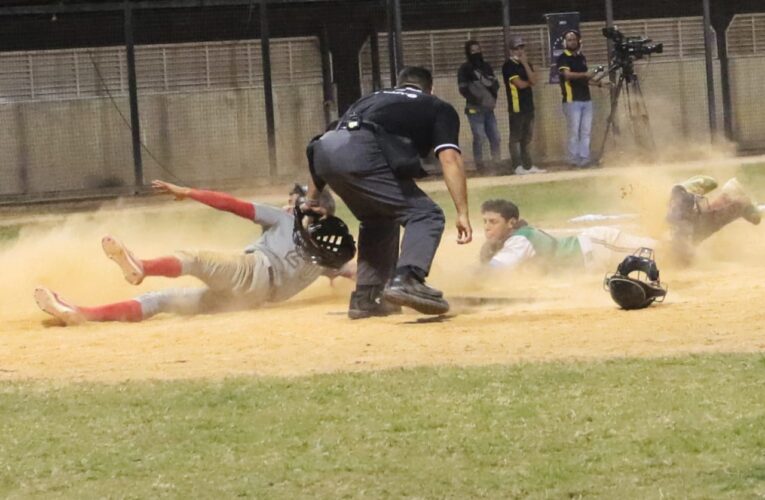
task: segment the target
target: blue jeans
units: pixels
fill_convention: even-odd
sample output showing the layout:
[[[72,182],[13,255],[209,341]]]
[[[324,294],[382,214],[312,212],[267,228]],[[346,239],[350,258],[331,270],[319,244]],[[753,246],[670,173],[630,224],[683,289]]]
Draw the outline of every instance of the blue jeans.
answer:
[[[586,165],[590,160],[590,149],[591,133],[593,113],[593,106],[592,101],[574,101],[572,102],[563,104],[563,110],[566,117],[568,137],[567,142],[567,158],[568,162],[574,165],[581,166]]]
[[[484,142],[488,139],[490,146],[492,158],[495,162],[501,160],[500,141],[500,136],[495,115],[493,111],[475,111],[466,113],[468,118],[473,136],[473,156],[477,165],[481,165],[483,158],[483,154],[482,150]]]

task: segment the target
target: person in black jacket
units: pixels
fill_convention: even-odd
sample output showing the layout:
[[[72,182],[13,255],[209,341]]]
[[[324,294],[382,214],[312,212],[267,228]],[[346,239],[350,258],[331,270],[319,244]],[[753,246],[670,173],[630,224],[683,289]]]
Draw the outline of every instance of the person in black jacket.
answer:
[[[484,167],[482,148],[487,139],[490,145],[492,159],[496,164],[501,160],[500,145],[501,141],[494,112],[499,88],[499,84],[491,66],[484,61],[481,46],[477,41],[470,40],[465,43],[465,50],[467,61],[461,65],[458,71],[458,78],[459,92],[466,100],[465,112],[468,118],[473,136],[473,154],[476,168],[480,170]]]

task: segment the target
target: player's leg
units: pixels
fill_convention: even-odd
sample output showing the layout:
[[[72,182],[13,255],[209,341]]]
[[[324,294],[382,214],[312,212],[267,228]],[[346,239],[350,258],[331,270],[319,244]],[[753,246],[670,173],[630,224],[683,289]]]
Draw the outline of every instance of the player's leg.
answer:
[[[719,192],[702,199],[699,203],[699,212],[694,229],[694,242],[699,243],[738,218],[743,218],[752,224],[758,225],[762,218],[757,205],[739,183],[736,178],[732,178],[723,185]]]
[[[59,319],[67,325],[75,325],[90,321],[139,321],[143,319],[140,303],[135,300],[131,300],[94,307],[77,306],[63,299],[56,293],[46,288],[40,287],[35,290],[34,295],[38,307],[45,312]]]
[[[102,247],[106,255],[118,265],[122,271],[125,278],[129,283],[136,285],[140,284],[143,280],[145,276],[153,276],[176,277],[180,276],[182,271],[181,263],[176,256],[168,256],[146,260],[138,259],[124,244],[113,237],[109,236],[105,236],[102,240]]]
[[[212,293],[207,288],[191,289],[170,289],[147,293],[130,300],[97,306],[77,306],[63,299],[56,293],[46,288],[40,287],[35,290],[35,299],[41,310],[57,318],[68,325],[80,324],[88,321],[99,322],[136,322],[144,320],[163,312],[167,312],[185,315],[208,311]]]
[[[650,248],[655,250],[659,244],[655,239],[634,235],[614,227],[597,226],[585,229],[578,237],[585,261],[586,267],[594,269],[604,269],[621,260],[625,257],[634,253],[640,248]]]
[[[269,272],[269,264],[266,258],[262,253],[257,251],[249,254],[234,254],[206,251],[181,251],[176,253],[176,258],[181,262],[181,274],[197,277],[212,290],[219,293],[230,293],[244,297],[251,301],[253,306],[268,300],[271,290],[271,280]]]
[[[120,241],[108,236],[103,238],[102,243],[105,253],[120,266],[127,281],[133,284],[140,284],[145,276],[179,277],[185,275],[193,276],[201,280],[211,289],[218,292],[232,292],[251,296],[254,301],[268,298],[270,283],[267,264],[263,255],[258,252],[236,255],[205,251],[194,252],[186,251],[177,252],[176,255],[144,260],[136,258]]]

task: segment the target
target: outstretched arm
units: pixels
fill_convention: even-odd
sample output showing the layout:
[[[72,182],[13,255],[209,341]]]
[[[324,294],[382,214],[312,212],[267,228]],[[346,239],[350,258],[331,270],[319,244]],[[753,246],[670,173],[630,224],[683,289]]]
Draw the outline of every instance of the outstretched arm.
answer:
[[[229,212],[249,220],[255,220],[255,206],[250,202],[236,198],[226,193],[205,190],[201,190],[187,187],[179,186],[159,180],[153,180],[152,185],[153,189],[159,193],[165,193],[173,195],[177,201],[189,198],[219,210]]]
[[[457,243],[462,244],[469,243],[472,239],[472,228],[470,224],[468,210],[466,181],[463,163],[461,155],[457,150],[449,148],[441,150],[437,154],[442,167],[444,180],[446,184],[455,206],[457,214],[457,219],[456,223],[458,232],[458,236]]]

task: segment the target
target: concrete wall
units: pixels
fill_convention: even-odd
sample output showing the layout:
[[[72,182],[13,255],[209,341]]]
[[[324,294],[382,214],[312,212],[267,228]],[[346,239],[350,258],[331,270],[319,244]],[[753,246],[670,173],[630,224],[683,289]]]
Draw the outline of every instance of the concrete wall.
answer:
[[[731,91],[733,114],[733,130],[735,139],[744,147],[762,147],[765,140],[765,114],[763,110],[763,98],[765,87],[762,77],[762,69],[765,64],[765,57],[759,56],[731,58],[729,64],[731,75]]]
[[[4,132],[0,140],[0,195],[95,189],[134,183],[131,132],[120,116],[130,117],[126,98],[110,99],[97,98],[59,101],[7,103],[0,105],[0,119],[4,125]],[[140,95],[141,140],[148,150],[143,151],[144,179],[160,178],[194,185],[230,183],[269,175],[263,90],[258,88],[236,90]],[[306,178],[304,152],[308,140],[324,129],[321,84],[278,86],[274,91],[276,120],[278,175]]]

